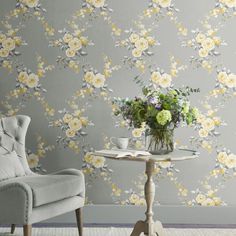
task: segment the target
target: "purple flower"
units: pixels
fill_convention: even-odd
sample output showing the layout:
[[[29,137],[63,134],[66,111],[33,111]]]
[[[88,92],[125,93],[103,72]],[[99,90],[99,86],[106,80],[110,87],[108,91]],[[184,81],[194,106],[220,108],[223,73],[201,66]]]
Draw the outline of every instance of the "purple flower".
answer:
[[[158,102],[157,98],[153,97],[152,96],[149,100],[150,103],[152,104],[156,104]]]
[[[161,110],[162,109],[160,104],[156,104],[155,107],[157,110]]]

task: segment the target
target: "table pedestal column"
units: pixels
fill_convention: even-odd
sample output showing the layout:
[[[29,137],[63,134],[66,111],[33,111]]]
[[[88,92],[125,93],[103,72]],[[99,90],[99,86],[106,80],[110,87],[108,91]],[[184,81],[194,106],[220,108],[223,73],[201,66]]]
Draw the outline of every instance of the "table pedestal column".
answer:
[[[154,222],[153,217],[153,205],[155,194],[155,184],[152,177],[154,172],[155,164],[153,161],[147,161],[146,164],[146,170],[147,180],[145,184],[145,197],[147,206],[146,215],[146,220],[144,221],[138,221],[135,225],[133,230],[131,234],[131,236],[138,236],[142,233],[143,233],[148,236],[164,236],[164,230],[162,225],[160,221],[158,221]]]

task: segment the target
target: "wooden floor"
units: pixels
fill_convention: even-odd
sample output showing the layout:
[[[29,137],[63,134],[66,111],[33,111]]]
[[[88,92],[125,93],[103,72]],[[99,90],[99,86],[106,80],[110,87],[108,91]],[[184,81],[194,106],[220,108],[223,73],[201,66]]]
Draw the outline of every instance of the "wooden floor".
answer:
[[[170,229],[166,229],[166,236],[236,236],[236,229],[180,229],[168,228]],[[84,236],[129,236],[131,232],[131,228],[116,228],[110,227],[112,228],[85,228]],[[33,236],[78,236],[78,233],[76,228],[33,228]],[[0,236],[10,236],[10,229],[6,228],[0,228]],[[22,236],[22,228],[17,228],[16,231],[15,236]]]

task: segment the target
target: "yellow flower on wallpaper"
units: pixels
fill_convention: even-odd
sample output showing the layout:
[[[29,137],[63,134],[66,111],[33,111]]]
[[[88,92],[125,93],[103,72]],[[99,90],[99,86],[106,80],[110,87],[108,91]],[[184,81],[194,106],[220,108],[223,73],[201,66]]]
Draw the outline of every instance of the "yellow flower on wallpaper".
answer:
[[[18,76],[18,81],[21,83],[27,84],[25,83],[28,81],[29,77],[27,73],[28,72],[22,71],[21,71]]]
[[[135,46],[138,50],[142,51],[146,51],[144,50],[148,49],[148,40],[144,39],[145,38],[141,38],[136,41],[135,42]]]
[[[6,35],[2,33],[0,33],[0,43],[1,43],[6,39]]]
[[[209,133],[208,130],[204,129],[200,129],[199,132],[199,136],[203,138],[207,137]]]
[[[230,73],[227,80],[226,78],[226,85],[230,88],[236,88],[236,75],[231,73],[231,75]]]
[[[206,36],[202,33],[198,33],[196,37],[197,44],[198,43],[200,44],[205,40]]]
[[[66,136],[70,138],[72,138],[76,135],[76,131],[73,129],[70,129],[66,130]]]
[[[208,51],[210,51],[214,49],[215,48],[215,44],[214,40],[210,38],[208,38],[204,39],[201,43],[201,44],[203,48],[204,49]]]
[[[137,40],[139,40],[139,35],[135,33],[132,33],[129,38],[129,39],[131,43],[136,43]]]
[[[72,118],[74,119],[70,120],[68,124],[71,130],[73,130],[77,131],[81,129],[82,127],[82,122],[77,118]]]
[[[153,73],[152,71],[151,77],[151,81],[157,84],[159,84],[160,80],[162,76],[161,76],[160,72],[156,71],[154,71]]]
[[[104,166],[105,162],[105,158],[101,156],[93,156],[92,161],[92,165],[96,168],[102,168]]]
[[[87,71],[89,72],[86,72],[84,76],[84,80],[88,83],[92,84],[94,80],[95,76],[93,72],[91,71]]]
[[[93,0],[91,1],[93,5],[97,8],[100,8],[104,6],[105,2],[105,0]]]
[[[70,58],[75,56],[76,55],[76,51],[74,49],[70,48],[69,47],[66,51],[66,56]]]
[[[38,166],[39,162],[39,158],[37,154],[36,156],[34,153],[29,154],[31,155],[27,155],[27,160],[30,168],[34,168]]]
[[[105,80],[105,76],[99,73],[95,75],[93,79],[92,84],[93,84],[95,88],[100,88],[104,86]]]
[[[213,130],[215,127],[215,123],[213,119],[209,118],[205,119],[202,123],[203,130],[204,129],[208,131],[210,131]]]
[[[26,84],[29,88],[33,88],[37,87],[39,80],[38,76],[36,74],[32,73],[28,76],[28,79],[26,80]]]
[[[165,8],[170,7],[171,3],[171,0],[159,0],[158,2],[161,7]]]
[[[226,72],[222,71],[218,73],[217,78],[220,83],[225,84],[226,84],[226,82],[228,79],[228,74]]]
[[[163,88],[167,88],[171,86],[172,79],[170,75],[166,73],[164,73],[161,77],[159,81],[159,85]]]
[[[142,55],[142,51],[136,48],[135,47],[132,51],[132,55],[137,58],[141,57]]]
[[[13,39],[9,38],[8,38],[2,41],[2,46],[5,50],[6,49],[10,51],[14,50],[16,45],[15,46],[15,41]]]
[[[82,48],[82,44],[80,40],[81,39],[76,38],[72,38],[74,39],[71,39],[68,43],[69,48],[75,50],[76,51],[81,49]]]
[[[199,56],[203,58],[207,57],[209,53],[209,51],[207,49],[203,48],[202,47],[199,51]]]
[[[9,50],[5,49],[6,48],[1,48],[0,51],[0,57],[5,58],[9,56]]]
[[[74,117],[70,114],[66,113],[63,118],[63,120],[65,123],[69,123],[73,118]]]
[[[71,39],[72,41],[73,37],[71,34],[67,33],[63,36],[63,40],[65,43],[69,43],[70,41]]]
[[[26,4],[28,7],[33,8],[37,6],[39,2],[39,0],[22,0],[22,2]]]

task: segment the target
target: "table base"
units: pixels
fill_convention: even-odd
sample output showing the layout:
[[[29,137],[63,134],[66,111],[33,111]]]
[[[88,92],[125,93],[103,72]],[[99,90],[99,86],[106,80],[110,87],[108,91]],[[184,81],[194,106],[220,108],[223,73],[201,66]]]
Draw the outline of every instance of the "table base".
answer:
[[[154,222],[151,224],[146,223],[148,222],[142,221],[138,221],[135,225],[133,230],[130,236],[139,236],[143,233],[148,236],[164,236],[164,230],[161,222],[159,221]]]

